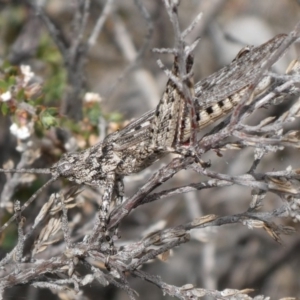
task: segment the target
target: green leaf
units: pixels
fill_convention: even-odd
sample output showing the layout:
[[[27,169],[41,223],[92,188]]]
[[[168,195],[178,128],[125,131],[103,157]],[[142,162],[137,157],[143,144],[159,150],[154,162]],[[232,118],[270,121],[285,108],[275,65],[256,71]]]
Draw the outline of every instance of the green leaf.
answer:
[[[8,80],[8,84],[11,86],[12,86],[16,84],[16,80],[15,76],[10,76]]]
[[[90,123],[94,125],[97,125],[99,121],[100,111],[98,104],[97,107],[91,108],[93,109],[88,110],[86,114],[88,119],[89,119]]]
[[[40,120],[45,128],[48,129],[51,127],[56,126],[57,126],[58,123],[55,117],[54,117],[47,111],[45,111],[40,114]]]
[[[6,116],[8,114],[9,110],[9,108],[7,104],[5,103],[1,103],[1,111],[4,116]]]
[[[2,69],[7,69],[11,67],[11,65],[9,61],[8,60],[4,60],[4,61],[1,66]]]
[[[24,89],[20,89],[17,94],[16,97],[17,100],[20,101],[24,101],[25,97],[25,94]]]
[[[109,116],[109,121],[115,122],[119,122],[123,120],[123,115],[119,113],[111,113]]]
[[[41,121],[37,120],[39,121],[34,122],[34,129],[36,136],[40,138],[43,137],[44,133],[43,135],[43,129],[44,129]]]
[[[55,107],[49,107],[44,111],[46,112],[52,116],[57,116],[58,114],[58,109]]]
[[[9,85],[6,81],[0,80],[0,89],[3,89],[5,91],[8,89]]]

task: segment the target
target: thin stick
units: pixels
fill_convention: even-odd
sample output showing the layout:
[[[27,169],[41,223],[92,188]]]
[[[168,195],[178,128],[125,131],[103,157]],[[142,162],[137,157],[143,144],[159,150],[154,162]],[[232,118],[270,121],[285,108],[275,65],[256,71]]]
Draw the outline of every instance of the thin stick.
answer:
[[[19,212],[20,213],[24,211],[37,197],[43,190],[58,178],[58,176],[52,178],[47,182],[39,189],[24,203]],[[0,233],[2,232],[16,219],[17,215],[18,214],[14,214],[0,229]]]

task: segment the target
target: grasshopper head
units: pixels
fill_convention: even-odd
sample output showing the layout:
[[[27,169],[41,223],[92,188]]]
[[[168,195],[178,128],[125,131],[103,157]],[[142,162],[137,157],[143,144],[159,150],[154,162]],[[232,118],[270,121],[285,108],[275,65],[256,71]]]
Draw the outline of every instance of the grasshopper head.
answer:
[[[77,152],[73,153],[68,153],[64,154],[61,158],[51,169],[53,173],[54,174],[60,177],[63,177],[71,181],[75,181],[79,183],[83,183],[82,182],[78,182],[78,176],[80,164],[80,160],[82,160],[82,155],[81,157],[80,152]]]

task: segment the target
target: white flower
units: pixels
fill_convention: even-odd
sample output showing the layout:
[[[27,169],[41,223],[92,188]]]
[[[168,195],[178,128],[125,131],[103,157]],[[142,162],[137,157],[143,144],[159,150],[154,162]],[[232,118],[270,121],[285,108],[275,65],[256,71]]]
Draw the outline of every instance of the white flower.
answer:
[[[6,92],[2,94],[1,93],[1,98],[3,102],[7,102],[7,101],[11,100],[11,98],[12,96],[10,91],[8,91]]]
[[[87,102],[101,102],[102,100],[101,96],[99,94],[90,92],[87,92],[84,96],[84,101]]]
[[[26,126],[19,127],[16,123],[13,123],[10,127],[10,132],[18,138],[22,140],[23,139],[27,139],[30,135],[30,131],[28,127]]]
[[[31,71],[31,67],[28,65],[21,65],[20,68],[21,72],[24,76],[23,83],[23,87],[27,86],[27,85],[32,78],[34,77],[34,73]]]

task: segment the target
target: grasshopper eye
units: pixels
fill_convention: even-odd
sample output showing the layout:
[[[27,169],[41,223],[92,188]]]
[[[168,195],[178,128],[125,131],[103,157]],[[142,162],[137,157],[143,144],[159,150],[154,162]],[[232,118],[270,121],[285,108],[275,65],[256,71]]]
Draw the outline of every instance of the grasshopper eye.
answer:
[[[65,161],[63,162],[57,166],[57,171],[59,175],[64,176],[68,176],[72,174],[73,173],[72,169],[73,167],[71,163]]]

